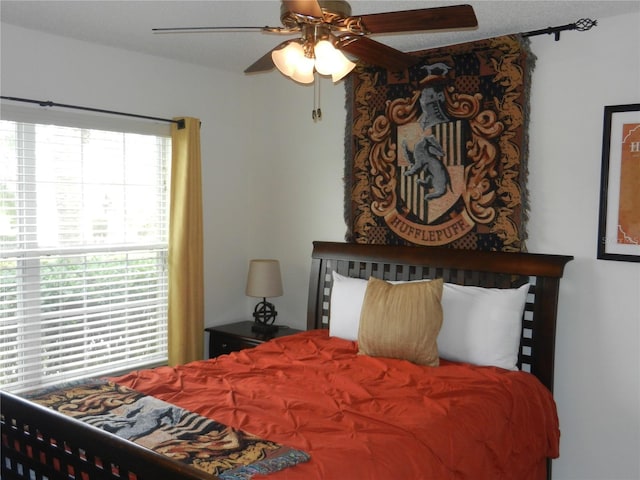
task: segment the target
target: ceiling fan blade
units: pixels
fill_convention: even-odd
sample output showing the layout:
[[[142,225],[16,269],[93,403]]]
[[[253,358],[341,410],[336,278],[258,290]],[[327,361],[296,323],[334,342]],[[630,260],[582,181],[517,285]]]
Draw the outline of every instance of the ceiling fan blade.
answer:
[[[259,32],[270,33],[293,34],[299,32],[300,28],[275,27],[265,26],[261,27],[255,26],[197,26],[195,27],[174,27],[152,28],[152,33],[157,34],[184,33],[218,33],[241,32]]]
[[[224,32],[231,31],[262,31],[264,27],[254,27],[246,26],[242,27],[238,26],[235,27],[203,26],[201,27],[172,27],[152,28],[152,32],[157,33],[179,33],[184,32],[213,31],[211,32],[220,31]]]
[[[417,63],[420,59],[412,55],[400,51],[371,39],[365,36],[356,36],[346,35],[339,38],[336,46],[340,49],[351,54],[368,63],[386,68],[394,71],[403,70]]]
[[[455,29],[476,27],[478,23],[473,8],[469,5],[450,6],[392,12],[362,15],[354,18],[360,18],[367,33],[389,33],[447,29]]]
[[[271,55],[273,51],[281,49],[285,47],[294,40],[288,40],[281,43],[272,49],[255,62],[250,66],[244,70],[244,73],[253,73],[266,72],[272,70],[275,66],[272,59]]]
[[[288,11],[308,16],[311,16],[319,18],[323,18],[323,13],[321,8],[317,0],[282,0],[283,5]]]

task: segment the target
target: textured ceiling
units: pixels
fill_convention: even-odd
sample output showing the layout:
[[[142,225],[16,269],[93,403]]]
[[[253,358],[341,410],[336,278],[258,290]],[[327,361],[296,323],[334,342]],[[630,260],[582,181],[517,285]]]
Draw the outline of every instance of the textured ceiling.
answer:
[[[130,50],[235,72],[240,72],[287,37],[257,32],[166,34],[152,34],[151,29],[155,27],[208,26],[280,26],[280,2],[276,0],[248,1],[183,1],[57,0],[1,0],[0,5],[0,18],[2,22],[86,41]],[[374,39],[404,51],[410,51],[480,39],[503,34],[523,32],[572,23],[581,18],[588,18],[606,21],[606,17],[632,13],[640,17],[640,1],[502,1],[466,1],[473,6],[480,26],[473,30],[391,35],[376,35]],[[465,2],[423,1],[374,1],[350,0],[353,15],[458,4]],[[561,35],[587,35],[590,33],[571,31]]]

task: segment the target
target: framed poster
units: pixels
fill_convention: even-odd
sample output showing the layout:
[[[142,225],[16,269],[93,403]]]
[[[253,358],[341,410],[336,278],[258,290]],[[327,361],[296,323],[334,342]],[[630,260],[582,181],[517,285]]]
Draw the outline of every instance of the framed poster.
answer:
[[[597,259],[640,262],[640,103],[605,107],[604,114],[599,226]]]

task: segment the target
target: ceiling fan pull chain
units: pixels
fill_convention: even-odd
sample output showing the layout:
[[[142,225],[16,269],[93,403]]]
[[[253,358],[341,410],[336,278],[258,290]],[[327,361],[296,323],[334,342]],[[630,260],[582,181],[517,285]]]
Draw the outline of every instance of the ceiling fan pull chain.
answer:
[[[314,88],[313,101],[312,118],[315,123],[317,115],[316,112],[316,94],[317,82],[314,81]]]
[[[312,113],[312,118],[315,122],[321,120],[322,116],[320,105],[320,85],[319,81],[320,79],[318,73],[314,72],[315,79],[314,80],[314,103]]]
[[[317,106],[316,111],[318,120],[322,120],[322,114],[320,106],[321,102],[321,87],[320,78],[319,74],[316,73],[316,77],[317,91]]]

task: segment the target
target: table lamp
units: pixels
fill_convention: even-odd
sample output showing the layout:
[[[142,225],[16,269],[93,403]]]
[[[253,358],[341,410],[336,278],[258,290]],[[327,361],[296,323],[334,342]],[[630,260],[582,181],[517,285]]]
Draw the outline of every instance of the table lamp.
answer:
[[[278,326],[273,324],[277,315],[274,305],[266,300],[266,298],[283,296],[283,289],[279,261],[271,259],[255,259],[250,262],[245,295],[253,297],[262,298],[262,301],[257,304],[253,312],[254,324],[252,327],[252,331],[265,334],[272,334],[278,331]]]

